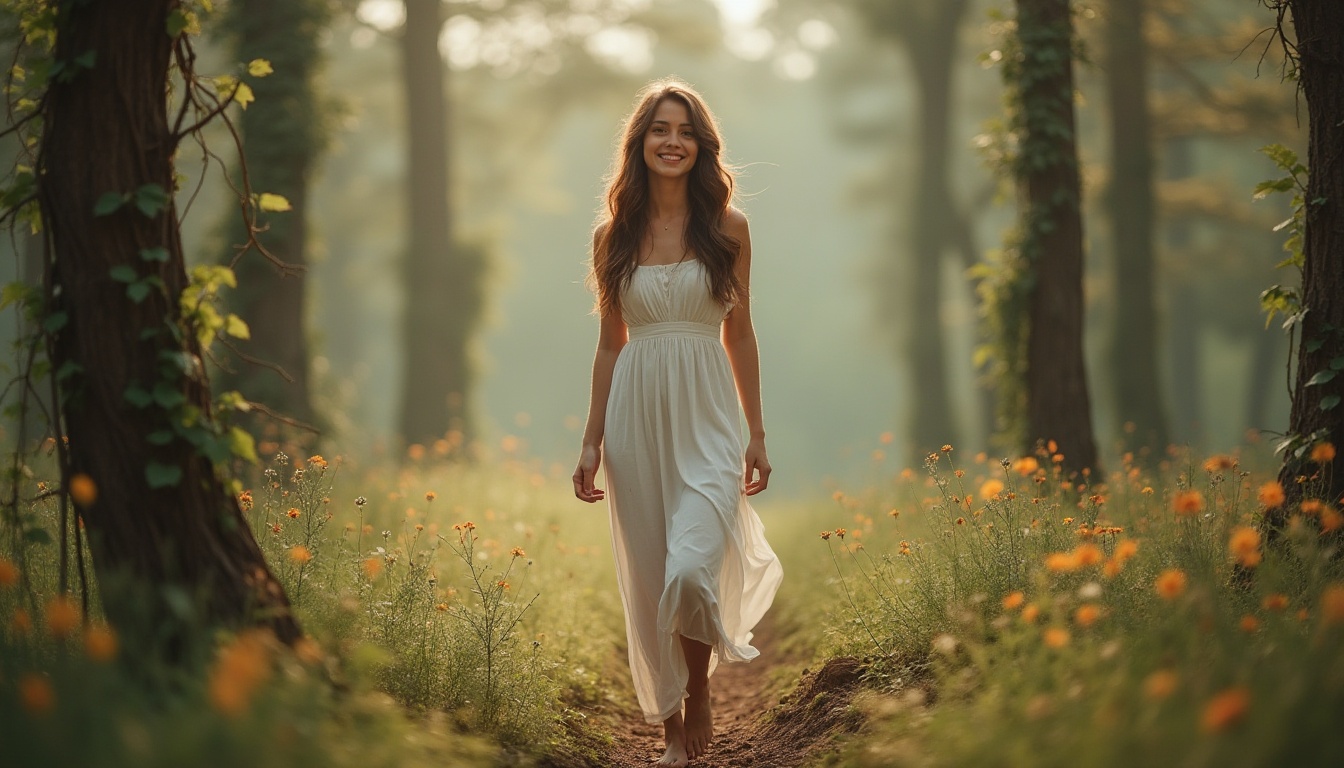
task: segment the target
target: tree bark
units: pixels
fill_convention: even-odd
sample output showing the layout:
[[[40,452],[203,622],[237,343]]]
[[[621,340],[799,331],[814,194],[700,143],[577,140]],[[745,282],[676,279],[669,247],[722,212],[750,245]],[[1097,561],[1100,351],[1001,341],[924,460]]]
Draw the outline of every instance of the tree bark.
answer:
[[[453,433],[463,440],[472,437],[470,341],[480,321],[482,256],[476,249],[454,247],[454,224],[450,196],[451,172],[446,67],[437,45],[443,16],[439,0],[405,0],[406,16],[402,44],[408,127],[408,180],[409,242],[404,267],[405,308],[403,322],[404,356],[400,425],[403,438],[409,443],[429,443]]]
[[[187,284],[177,219],[170,197],[161,208],[144,212],[130,203],[107,215],[95,216],[95,203],[106,192],[133,193],[153,184],[169,192],[174,188],[173,157],[178,141],[169,128],[167,95],[170,54],[175,43],[164,31],[169,12],[179,7],[177,0],[125,0],[119,3],[65,4],[55,47],[55,60],[69,62],[90,51],[97,52],[93,66],[51,83],[44,107],[44,132],[40,154],[39,200],[51,250],[47,327],[60,326],[52,346],[54,368],[73,372],[63,376],[61,405],[69,442],[65,481],[75,473],[88,474],[97,485],[97,501],[81,511],[99,579],[101,599],[109,619],[126,633],[137,630],[179,652],[193,623],[233,626],[260,621],[288,642],[300,635],[281,586],[274,580],[233,495],[227,490],[211,460],[178,437],[164,445],[150,444],[149,433],[173,430],[174,406],[193,407],[210,423],[210,393],[194,334],[181,326],[179,296]],[[164,282],[137,304],[128,297],[127,286],[110,275],[119,266]],[[181,472],[179,482],[152,488],[146,474],[151,462]],[[141,408],[128,401],[127,391],[137,386],[154,393],[155,402]],[[144,250],[164,248],[167,260],[145,259]],[[192,601],[199,615],[183,616],[183,601]]]
[[[1080,205],[1081,196],[1073,96],[1071,8],[1068,0],[1017,0],[1019,34],[1025,75],[1019,82],[1023,128],[1018,180],[1025,234],[1034,279],[1029,298],[1025,384],[1028,451],[1039,441],[1056,441],[1066,470],[1096,469],[1097,461],[1083,351],[1083,299],[1082,292],[1083,236]]]
[[[247,250],[234,266],[239,286],[229,297],[230,306],[249,325],[251,338],[237,344],[249,356],[282,369],[283,374],[265,365],[242,362],[222,377],[221,385],[288,416],[310,423],[314,415],[310,388],[305,267],[307,263],[309,185],[322,145],[321,108],[315,93],[315,79],[322,60],[318,38],[329,17],[327,0],[232,0],[226,19],[235,44],[235,58],[245,63],[262,57],[271,63],[275,73],[263,78],[245,77],[257,99],[240,115],[239,124],[252,191],[283,195],[293,207],[288,212],[259,213],[257,240],[269,253],[295,269],[282,271],[255,249]],[[246,241],[246,232],[235,226],[231,245]]]
[[[1143,30],[1146,7],[1144,0],[1110,0],[1106,34],[1106,77],[1111,135],[1111,179],[1107,201],[1110,214],[1114,261],[1116,310],[1111,341],[1111,380],[1119,426],[1131,422],[1134,430],[1120,429],[1127,448],[1141,455],[1143,446],[1160,452],[1169,442],[1157,364],[1158,350],[1154,271],[1154,197],[1152,129],[1148,99],[1148,50]]]
[[[1344,370],[1344,292],[1344,4],[1334,0],[1287,0],[1295,33],[1299,80],[1308,115],[1307,187],[1303,243],[1302,298],[1303,314],[1288,434],[1310,443],[1329,442],[1344,449]],[[1344,460],[1339,454],[1322,466],[1311,461],[1309,446],[1301,457],[1289,450],[1279,476],[1291,502],[1265,516],[1270,527],[1281,525],[1294,501],[1307,491],[1337,504],[1344,493]],[[1321,372],[1334,370],[1338,373],[1332,380],[1313,385],[1309,382]],[[1320,475],[1303,486],[1296,478],[1311,477]]]

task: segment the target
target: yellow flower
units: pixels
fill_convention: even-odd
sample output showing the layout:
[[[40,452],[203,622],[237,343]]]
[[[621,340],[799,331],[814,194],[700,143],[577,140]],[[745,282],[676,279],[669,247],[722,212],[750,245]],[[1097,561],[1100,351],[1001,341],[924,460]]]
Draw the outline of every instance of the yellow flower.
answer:
[[[93,505],[97,499],[98,491],[96,483],[88,474],[78,473],[71,477],[69,483],[69,494],[74,503],[83,508],[87,508]]]
[[[1321,611],[1323,623],[1330,625],[1344,622],[1344,584],[1332,583],[1323,590],[1321,597]]]
[[[296,545],[289,550],[289,558],[299,565],[304,565],[312,560],[313,555],[309,549],[303,545]]]
[[[111,661],[116,655],[119,647],[117,635],[110,627],[102,624],[92,624],[84,634],[84,642],[86,655],[92,660],[98,662],[104,662]]]
[[[57,596],[47,603],[45,610],[45,617],[47,628],[53,637],[60,639],[67,637],[79,626],[81,619],[81,612],[79,607],[66,596]]]
[[[1255,530],[1245,526],[1239,526],[1232,532],[1228,546],[1230,552],[1240,565],[1248,568],[1257,566],[1263,557],[1260,551],[1260,534]]]
[[[1067,630],[1059,627],[1051,627],[1046,629],[1043,635],[1043,639],[1046,645],[1052,648],[1061,648],[1068,644],[1070,640],[1070,636]]]
[[[1190,516],[1197,515],[1203,511],[1205,505],[1203,497],[1198,491],[1190,490],[1178,492],[1173,499],[1173,509],[1178,516]]]
[[[1168,670],[1159,670],[1150,674],[1145,680],[1143,685],[1145,694],[1148,698],[1159,701],[1167,698],[1176,690],[1179,680],[1175,672]]]
[[[19,679],[18,686],[20,700],[24,709],[33,714],[41,716],[49,714],[55,707],[56,702],[54,690],[47,678],[36,673],[26,673]]]
[[[0,557],[0,587],[8,588],[14,586],[19,581],[20,572],[16,565],[12,562],[4,557]]]
[[[1311,452],[1311,460],[1318,464],[1327,464],[1334,460],[1336,455],[1336,450],[1334,445],[1329,442],[1316,443]]]
[[[1024,601],[1024,593],[1020,591],[1014,591],[1002,599],[1002,605],[1005,610],[1014,610],[1023,605]]]
[[[1250,706],[1250,692],[1244,685],[1226,689],[1217,694],[1206,704],[1201,719],[1201,727],[1207,734],[1225,731],[1241,723],[1245,718]]]
[[[1096,605],[1091,603],[1084,603],[1077,608],[1074,615],[1074,619],[1079,626],[1086,627],[1090,626],[1100,618],[1101,612],[1100,608]]]
[[[1175,568],[1164,570],[1155,581],[1155,587],[1157,592],[1164,600],[1174,600],[1185,592],[1188,580],[1184,572]]]
[[[1285,500],[1285,494],[1282,485],[1276,481],[1270,481],[1259,487],[1258,494],[1258,499],[1261,505],[1268,509],[1272,509],[1277,508],[1283,504]]]

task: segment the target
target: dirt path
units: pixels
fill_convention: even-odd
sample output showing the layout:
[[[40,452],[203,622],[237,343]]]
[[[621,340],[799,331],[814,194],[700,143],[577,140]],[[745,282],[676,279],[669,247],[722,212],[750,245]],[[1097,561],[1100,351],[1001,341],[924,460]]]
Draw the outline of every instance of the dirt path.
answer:
[[[691,764],[699,768],[796,768],[829,744],[834,733],[854,730],[861,720],[849,705],[858,684],[861,669],[854,659],[834,659],[816,673],[805,672],[795,689],[779,697],[771,694],[772,671],[784,662],[773,642],[774,624],[766,617],[752,642],[761,652],[761,656],[748,664],[727,664],[719,667],[710,680],[717,735],[707,754]],[[639,711],[627,713],[616,733],[616,742],[605,756],[605,765],[614,768],[645,768],[663,753],[662,726],[645,723]]]

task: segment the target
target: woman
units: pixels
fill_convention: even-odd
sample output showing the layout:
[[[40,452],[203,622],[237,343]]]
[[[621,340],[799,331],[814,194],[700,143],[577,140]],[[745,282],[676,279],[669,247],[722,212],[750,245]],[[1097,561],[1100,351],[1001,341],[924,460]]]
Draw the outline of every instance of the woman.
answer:
[[[638,700],[649,723],[663,723],[667,751],[657,763],[681,767],[704,753],[713,735],[708,678],[717,661],[748,661],[759,654],[750,644],[751,630],[772,602],[783,571],[763,535],[761,522],[744,498],[766,490],[771,472],[762,421],[757,344],[750,314],[750,239],[746,217],[731,204],[735,179],[722,162],[718,126],[701,97],[685,83],[669,79],[646,86],[626,123],[605,193],[606,209],[593,234],[592,275],[601,329],[593,369],[590,410],[573,484],[577,498],[589,502],[608,499],[618,579],[625,611],[630,663]],[[609,494],[594,486],[596,473],[604,455]],[[750,434],[744,449],[739,428],[739,400]]]

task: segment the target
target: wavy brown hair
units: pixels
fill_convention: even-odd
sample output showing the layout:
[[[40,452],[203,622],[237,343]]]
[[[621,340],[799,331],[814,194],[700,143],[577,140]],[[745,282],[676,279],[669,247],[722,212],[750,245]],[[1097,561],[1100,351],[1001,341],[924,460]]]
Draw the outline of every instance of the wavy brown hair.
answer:
[[[697,159],[688,176],[688,212],[684,237],[688,252],[704,266],[711,296],[726,307],[733,305],[744,289],[734,270],[741,243],[723,231],[736,183],[731,169],[722,161],[722,143],[717,122],[701,96],[687,84],[674,78],[651,82],[637,95],[635,107],[625,122],[604,192],[605,205],[595,230],[591,280],[595,283],[598,309],[603,316],[620,310],[620,294],[630,282],[638,264],[640,248],[647,232],[649,197],[648,170],[643,158],[643,145],[658,106],[664,99],[676,99],[685,105],[698,148]]]

